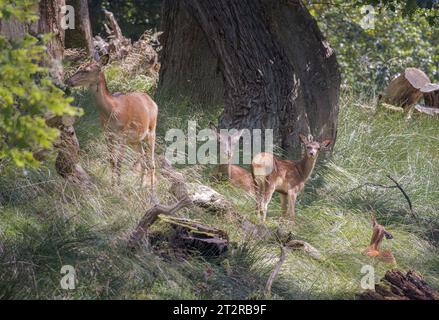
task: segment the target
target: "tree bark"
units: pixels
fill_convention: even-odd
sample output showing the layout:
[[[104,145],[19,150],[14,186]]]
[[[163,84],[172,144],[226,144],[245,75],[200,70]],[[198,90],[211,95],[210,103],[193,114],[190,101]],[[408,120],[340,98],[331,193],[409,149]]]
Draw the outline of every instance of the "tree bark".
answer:
[[[65,5],[65,0],[41,0],[39,3],[39,18],[36,33],[43,34],[51,33],[52,37],[47,44],[48,61],[45,62],[50,70],[50,74],[54,82],[59,86],[63,87],[63,73],[62,60],[64,55],[65,37],[65,31],[61,26],[61,7]],[[54,146],[58,149],[58,153],[55,164],[56,171],[63,177],[74,182],[88,182],[89,178],[86,172],[79,164],[79,145],[73,125],[74,119],[65,120],[69,117],[56,117],[49,117],[46,121],[49,126],[56,128],[60,131],[60,135]]]
[[[66,0],[66,4],[72,6],[75,10],[75,29],[66,29],[66,48],[86,48],[87,52],[91,55],[94,53],[93,40],[89,14],[88,1],[86,0]]]
[[[429,93],[424,93],[424,97],[425,105],[429,107],[435,108],[439,108],[439,90],[435,90],[437,91],[427,92]]]
[[[165,0],[162,15],[164,33],[160,40],[163,45],[159,89],[161,95],[188,96],[195,102],[224,105],[224,111],[220,119],[220,126],[230,128],[273,129],[275,142],[291,154],[300,154],[299,133],[312,134],[317,137],[335,139],[337,123],[340,76],[335,54],[323,37],[316,23],[300,0],[220,0],[211,2],[199,0]]]

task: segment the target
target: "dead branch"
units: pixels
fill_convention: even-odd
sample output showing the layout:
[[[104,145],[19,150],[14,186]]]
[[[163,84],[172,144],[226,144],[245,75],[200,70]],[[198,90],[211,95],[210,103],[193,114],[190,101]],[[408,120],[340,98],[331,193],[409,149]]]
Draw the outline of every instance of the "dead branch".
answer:
[[[112,12],[104,9],[104,13],[107,21],[104,25],[107,34],[107,38],[105,40],[98,36],[94,37],[93,42],[97,52],[108,52],[113,60],[120,60],[125,58],[130,52],[132,48],[131,40],[123,36],[122,32]]]
[[[282,244],[281,249],[281,251],[279,257],[279,259],[274,268],[267,281],[264,291],[264,296],[267,297],[271,297],[271,293],[272,285],[282,266],[286,258],[286,251],[284,246]]]
[[[285,244],[285,248],[286,247],[293,250],[301,250],[308,254],[309,255],[314,259],[319,261],[323,260],[323,257],[321,253],[314,247],[308,243],[304,241],[300,240],[291,240]]]
[[[172,206],[165,206],[157,204],[147,211],[140,221],[138,225],[131,235],[127,246],[131,249],[134,249],[147,234],[150,227],[158,218],[159,214],[168,215],[173,215],[179,210],[192,204],[192,202],[189,197],[185,196]]]
[[[412,203],[408,195],[402,187],[394,178],[389,175],[386,175],[386,177],[393,181],[395,184],[395,185],[400,191],[403,195],[407,201],[410,209],[410,211],[413,217],[417,220],[418,220],[418,218],[413,209]]]
[[[389,175],[385,176],[390,179],[394,184],[395,185],[386,185],[371,183],[367,182],[347,191],[346,193],[349,193],[367,186],[374,187],[389,189],[397,188],[403,195],[407,202],[410,210],[411,215],[417,220],[419,220],[413,209],[413,206],[409,196],[408,195],[402,187],[394,178]]]

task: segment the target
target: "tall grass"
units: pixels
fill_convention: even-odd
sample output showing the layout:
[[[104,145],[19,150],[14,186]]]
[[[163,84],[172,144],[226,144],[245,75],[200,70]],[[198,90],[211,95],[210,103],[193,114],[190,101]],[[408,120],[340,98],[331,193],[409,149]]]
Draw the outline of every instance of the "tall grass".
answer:
[[[124,165],[122,181],[119,186],[111,186],[108,156],[94,104],[85,90],[76,90],[76,103],[85,109],[85,114],[77,123],[76,127],[82,150],[81,163],[93,178],[93,187],[86,189],[72,185],[56,175],[52,160],[37,169],[28,171],[10,170],[0,178],[0,298],[81,299],[168,299],[172,298],[195,299],[244,299],[259,296],[279,253],[279,245],[273,240],[257,240],[246,235],[238,221],[193,208],[182,210],[179,214],[226,230],[230,236],[231,247],[223,260],[175,253],[165,242],[152,249],[146,245],[134,254],[126,250],[127,238],[149,206],[147,191],[140,188],[138,176],[129,169],[137,157],[130,151]],[[279,200],[276,195],[269,208],[268,227],[274,234],[278,228],[312,244],[325,258],[319,262],[300,251],[290,252],[273,287],[273,299],[338,299],[351,299],[360,291],[361,267],[367,264],[374,265],[377,279],[391,266],[380,264],[360,253],[368,245],[371,235],[370,216],[373,212],[394,236],[394,240],[385,240],[383,246],[394,253],[399,268],[416,268],[434,287],[439,288],[439,260],[437,246],[437,221],[439,209],[439,129],[437,119],[419,115],[408,120],[401,114],[393,114],[378,110],[366,99],[360,101],[349,93],[343,93],[337,141],[332,158],[318,164],[312,178],[299,198],[297,208],[297,225],[293,226],[281,218]],[[188,120],[197,120],[201,128],[217,118],[222,110],[218,108],[192,105],[189,101],[160,98],[159,102],[160,114],[158,128],[160,152],[164,150],[164,135],[168,128],[185,128]],[[225,182],[215,182],[210,179],[210,167],[197,165],[180,168],[188,180],[210,185],[229,199],[244,216],[255,222],[254,200]],[[152,91],[154,87],[146,79],[120,80],[117,72],[110,69],[108,82],[112,90],[125,91],[136,89]],[[69,264],[75,267],[78,277],[77,288],[71,291],[61,290],[61,266]],[[392,186],[392,182],[385,175],[390,175],[398,181],[413,202],[413,214],[408,208],[407,201],[398,189],[374,187],[369,184]],[[158,186],[160,202],[169,203],[175,200],[168,191],[169,183],[161,178]],[[155,232],[166,231],[166,225],[157,222]]]

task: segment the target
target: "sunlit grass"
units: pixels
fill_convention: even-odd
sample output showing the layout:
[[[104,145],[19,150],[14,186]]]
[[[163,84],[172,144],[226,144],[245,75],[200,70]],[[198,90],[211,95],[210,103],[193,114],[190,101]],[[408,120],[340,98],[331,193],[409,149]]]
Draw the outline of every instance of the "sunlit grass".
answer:
[[[408,121],[404,115],[378,111],[364,98],[360,101],[348,94],[343,94],[337,141],[332,158],[318,164],[312,178],[299,198],[297,208],[297,225],[293,226],[281,218],[278,195],[270,205],[267,224],[273,234],[273,239],[261,240],[247,236],[236,219],[215,215],[193,207],[177,213],[228,231],[231,246],[224,260],[190,257],[183,259],[155,252],[145,247],[133,254],[126,250],[127,239],[141,217],[150,206],[147,190],[141,189],[139,177],[130,169],[137,156],[128,150],[121,185],[112,187],[107,152],[99,122],[97,110],[87,90],[75,90],[75,103],[85,108],[85,115],[75,124],[81,147],[81,162],[93,179],[93,187],[84,189],[66,182],[56,174],[51,160],[38,169],[27,172],[11,170],[0,178],[0,298],[141,299],[243,299],[259,296],[281,249],[274,238],[277,229],[292,233],[294,238],[307,241],[321,252],[324,260],[318,261],[299,251],[289,253],[280,273],[273,286],[273,298],[278,299],[351,299],[360,291],[361,269],[364,264],[375,265],[378,280],[391,265],[378,264],[361,253],[369,243],[371,234],[370,217],[373,212],[394,236],[394,240],[384,240],[383,247],[394,252],[399,269],[417,269],[434,287],[439,288],[439,261],[437,248],[439,200],[439,119],[416,115]],[[202,129],[222,113],[218,108],[192,105],[189,101],[175,101],[157,97],[160,110],[158,129],[159,153],[164,152],[164,136],[168,128],[186,129],[188,120],[196,120]],[[210,185],[232,202],[241,215],[257,224],[253,199],[226,182],[215,182],[210,175],[211,167],[198,165],[181,167],[187,180]],[[153,86],[141,79],[122,80],[109,69],[109,84],[113,91],[140,90],[152,93]],[[68,292],[59,286],[61,265],[75,265],[79,281],[76,290]],[[365,183],[393,185],[386,175],[394,177],[409,195],[417,219],[411,214],[406,200],[397,188],[361,187]],[[176,201],[168,191],[170,184],[164,179],[159,179],[158,192],[161,203]],[[212,269],[212,276],[205,278],[206,269]],[[160,231],[163,226],[159,223],[154,229]]]

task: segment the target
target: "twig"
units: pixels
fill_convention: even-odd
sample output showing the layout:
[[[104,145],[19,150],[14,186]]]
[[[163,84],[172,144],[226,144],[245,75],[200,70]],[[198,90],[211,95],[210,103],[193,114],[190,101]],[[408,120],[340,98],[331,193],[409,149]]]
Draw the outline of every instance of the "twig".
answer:
[[[408,195],[402,187],[394,178],[389,175],[386,175],[386,177],[393,181],[395,184],[395,185],[401,192],[407,201],[410,209],[410,211],[413,217],[417,220],[418,220],[418,218],[413,209],[412,203]]]
[[[419,221],[419,220],[413,209],[413,206],[409,196],[408,195],[399,183],[394,178],[389,175],[385,176],[390,179],[394,184],[395,185],[388,185],[390,186],[378,184],[368,182],[358,186],[354,188],[347,191],[346,193],[349,193],[359,189],[367,186],[383,188],[387,189],[391,189],[395,188],[399,189],[405,198],[408,204],[410,211],[411,215],[417,220]]]
[[[270,275],[267,281],[264,291],[264,296],[266,297],[270,297],[271,295],[271,290],[273,282],[280,270],[286,258],[286,253],[285,248],[282,244],[281,247],[281,252],[279,257],[279,261],[276,264],[274,269]]]

